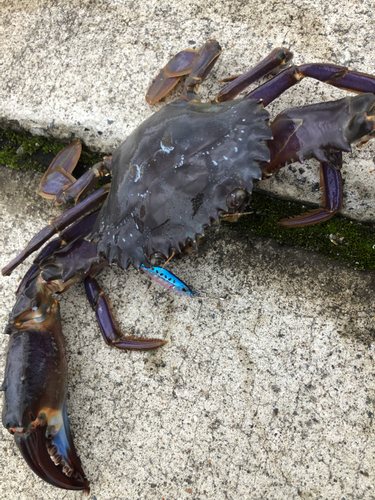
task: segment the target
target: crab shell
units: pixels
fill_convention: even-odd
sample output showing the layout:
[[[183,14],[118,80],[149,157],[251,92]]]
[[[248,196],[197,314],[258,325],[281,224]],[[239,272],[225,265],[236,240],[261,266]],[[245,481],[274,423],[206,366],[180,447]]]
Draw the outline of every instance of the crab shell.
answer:
[[[144,122],[122,143],[113,155],[111,189],[96,222],[91,239],[98,242],[98,252],[105,255],[110,263],[116,262],[125,270],[131,262],[137,270],[142,264],[149,267],[151,254],[160,253],[167,257],[173,252],[179,252],[188,244],[196,245],[197,235],[204,235],[206,228],[224,212],[231,208],[227,196],[239,189],[241,193],[251,193],[254,180],[261,180],[262,173],[259,164],[270,160],[270,154],[266,142],[273,137],[268,125],[269,115],[259,100],[243,99],[217,104],[203,103],[179,99],[163,108]]]

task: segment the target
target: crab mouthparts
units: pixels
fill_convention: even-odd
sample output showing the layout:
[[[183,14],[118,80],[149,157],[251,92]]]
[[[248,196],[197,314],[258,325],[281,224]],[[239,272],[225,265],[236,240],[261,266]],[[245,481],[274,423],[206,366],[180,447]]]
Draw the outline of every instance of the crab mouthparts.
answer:
[[[29,467],[42,479],[52,485],[61,488],[71,490],[83,490],[88,494],[90,490],[88,481],[82,468],[78,457],[70,434],[68,421],[67,417],[66,406],[64,405],[59,425],[47,425],[47,421],[39,416],[30,430],[25,432],[22,428],[14,428],[10,429],[14,435],[16,443]]]

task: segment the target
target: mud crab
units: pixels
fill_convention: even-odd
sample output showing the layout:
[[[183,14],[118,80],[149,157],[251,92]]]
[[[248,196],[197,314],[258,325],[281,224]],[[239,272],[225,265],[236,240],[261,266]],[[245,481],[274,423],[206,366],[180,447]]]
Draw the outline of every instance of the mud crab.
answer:
[[[192,291],[175,276],[164,269],[168,259],[176,253],[187,253],[197,249],[199,239],[210,226],[217,226],[221,218],[235,219],[243,213],[254,183],[292,162],[314,157],[320,162],[323,204],[318,210],[280,222],[290,227],[317,223],[328,219],[342,208],[342,183],[340,171],[343,152],[350,151],[350,144],[357,141],[365,142],[375,135],[375,77],[330,64],[308,64],[285,67],[293,56],[287,49],[275,49],[259,64],[239,77],[227,79],[228,83],[210,103],[200,103],[196,87],[205,79],[222,51],[216,40],[210,40],[198,50],[184,50],[171,59],[158,76],[147,94],[148,103],[154,103],[168,93],[183,75],[188,75],[181,98],[167,105],[142,123],[110,157],[95,165],[78,180],[71,176],[82,147],[78,142],[68,146],[55,158],[41,182],[41,196],[53,199],[59,204],[75,201],[75,206],[50,222],[2,272],[8,276],[19,263],[58,233],[41,251],[19,286],[15,305],[11,313],[6,331],[10,336],[5,377],[1,390],[5,393],[2,423],[14,436],[21,453],[32,470],[48,483],[61,488],[89,491],[89,484],[76,453],[69,429],[66,408],[66,376],[67,370],[58,301],[52,295],[61,293],[76,282],[84,280],[87,297],[96,314],[105,342],[120,349],[154,349],[166,343],[162,340],[123,336],[117,327],[107,300],[94,276],[106,266],[116,263],[125,270],[131,264],[178,293],[193,295]],[[337,101],[285,110],[268,126],[269,114],[264,108],[284,91],[307,76],[360,94]],[[241,99],[233,100],[248,85],[275,70],[279,71],[276,76]],[[109,174],[113,177],[112,187],[105,185],[79,201],[100,179]]]

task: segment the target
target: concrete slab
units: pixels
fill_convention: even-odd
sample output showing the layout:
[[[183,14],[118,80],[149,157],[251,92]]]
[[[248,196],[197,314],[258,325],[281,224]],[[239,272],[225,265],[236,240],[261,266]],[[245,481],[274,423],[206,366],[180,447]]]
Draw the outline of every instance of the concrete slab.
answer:
[[[131,268],[125,273],[114,267],[102,273],[99,280],[112,302],[119,323],[124,332],[167,339],[169,343],[158,351],[145,353],[120,352],[105,346],[81,284],[73,287],[61,297],[63,329],[67,344],[69,371],[69,416],[76,446],[92,488],[90,499],[223,499],[374,499],[374,404],[375,398],[373,273],[357,272],[308,252],[283,247],[271,240],[256,238],[243,231],[226,228],[203,239],[199,254],[171,263],[168,268],[201,294],[197,299],[179,298],[156,284],[148,291],[149,279]],[[4,266],[59,209],[35,195],[41,174],[16,172],[1,166],[0,235],[0,266]],[[80,498],[82,494],[58,490],[44,483],[33,474],[21,457],[11,435],[2,427],[0,499],[8,500]],[[0,331],[4,330],[14,299],[13,293],[31,261],[31,257],[10,276],[0,281]],[[7,337],[0,336],[0,374],[4,372]]]
[[[77,136],[93,149],[111,153],[130,132],[161,105],[151,107],[143,100],[148,87],[159,70],[171,56],[186,47],[195,48],[214,36],[222,43],[224,52],[212,75],[202,87],[202,95],[207,98],[215,95],[221,87],[219,80],[226,76],[240,73],[256,63],[276,46],[284,45],[294,51],[296,63],[313,62],[327,62],[349,66],[355,70],[375,74],[373,59],[375,48],[373,33],[375,14],[371,0],[360,2],[349,0],[331,2],[304,0],[282,3],[259,0],[249,2],[197,1],[181,2],[164,0],[143,3],[121,0],[72,0],[67,3],[48,0],[2,0],[0,4],[0,66],[2,77],[0,83],[0,124],[66,140]],[[355,219],[375,221],[375,190],[374,145],[370,144],[345,155],[343,172],[345,179],[345,214]],[[262,184],[262,188],[282,196],[319,203],[318,175],[315,161],[284,170],[270,181]],[[345,92],[305,79],[298,87],[290,90],[269,109],[273,117],[284,108],[344,97]]]

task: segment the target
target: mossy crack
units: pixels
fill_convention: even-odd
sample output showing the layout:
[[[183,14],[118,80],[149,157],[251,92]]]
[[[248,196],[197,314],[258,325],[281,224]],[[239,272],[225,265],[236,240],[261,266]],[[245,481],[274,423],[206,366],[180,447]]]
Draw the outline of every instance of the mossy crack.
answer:
[[[271,197],[262,193],[254,192],[246,212],[253,212],[243,216],[235,223],[230,224],[233,228],[249,230],[260,236],[267,236],[276,239],[279,243],[316,251],[331,259],[342,261],[354,268],[373,271],[375,267],[375,227],[371,224],[363,224],[349,220],[339,215],[335,215],[332,219],[316,225],[299,228],[289,228],[276,224],[279,220],[306,212],[311,208],[296,202],[286,201]]]
[[[9,130],[0,130],[0,163],[17,170],[28,170],[41,172],[45,172],[55,156],[67,145],[45,137],[19,133]],[[101,161],[102,155],[90,152],[85,146],[83,150],[81,157],[74,174],[77,177],[82,174],[88,165]]]

